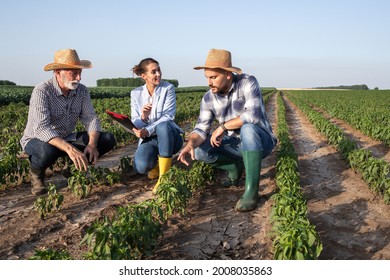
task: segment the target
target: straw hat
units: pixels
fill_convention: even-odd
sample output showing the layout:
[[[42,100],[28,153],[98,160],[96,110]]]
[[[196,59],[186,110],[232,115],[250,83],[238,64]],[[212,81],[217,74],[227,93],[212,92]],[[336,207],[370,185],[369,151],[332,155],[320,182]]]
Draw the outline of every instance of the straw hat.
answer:
[[[242,70],[240,68],[232,66],[231,58],[231,54],[230,52],[226,50],[216,49],[211,49],[208,54],[207,58],[206,59],[205,66],[198,66],[193,68],[197,70],[202,69],[222,69],[230,72],[234,72],[238,74],[242,74]]]
[[[80,69],[91,68],[92,66],[91,62],[87,60],[80,60],[76,51],[77,50],[71,49],[62,49],[64,50],[59,50],[55,52],[54,58],[54,62],[49,64],[44,67],[44,70],[47,71],[59,69]]]

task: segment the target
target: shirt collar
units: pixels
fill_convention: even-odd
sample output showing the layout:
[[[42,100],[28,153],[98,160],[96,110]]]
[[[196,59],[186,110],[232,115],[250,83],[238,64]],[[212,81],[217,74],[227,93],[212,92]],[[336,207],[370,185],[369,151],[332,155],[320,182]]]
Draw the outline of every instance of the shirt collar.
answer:
[[[154,95],[158,96],[160,93],[160,89],[162,86],[162,81],[161,81],[154,90],[153,97]],[[146,84],[146,82],[143,86],[143,92],[149,96],[149,94]]]
[[[237,85],[237,81],[238,79],[236,74],[233,74],[233,79],[231,87],[229,91],[229,94],[234,91],[236,90]]]

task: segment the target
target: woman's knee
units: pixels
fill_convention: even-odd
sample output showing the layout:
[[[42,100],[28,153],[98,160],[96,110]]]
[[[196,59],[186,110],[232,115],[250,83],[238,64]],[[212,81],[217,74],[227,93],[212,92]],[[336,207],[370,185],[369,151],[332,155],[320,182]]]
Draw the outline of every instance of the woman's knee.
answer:
[[[147,169],[147,165],[144,161],[134,158],[133,167],[137,173],[142,174],[146,174],[148,172]]]
[[[169,133],[170,133],[171,129],[171,126],[169,122],[163,122],[159,124],[156,127],[156,134],[159,135],[163,135]]]

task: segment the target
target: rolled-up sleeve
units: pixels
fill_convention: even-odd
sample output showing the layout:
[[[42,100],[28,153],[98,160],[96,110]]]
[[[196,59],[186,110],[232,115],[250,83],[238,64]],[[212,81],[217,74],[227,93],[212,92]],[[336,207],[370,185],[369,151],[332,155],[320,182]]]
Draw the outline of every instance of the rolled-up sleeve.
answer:
[[[202,98],[200,106],[200,111],[197,123],[192,132],[197,134],[204,140],[206,140],[210,132],[212,123],[215,117],[213,111],[209,106],[210,104],[210,100],[208,100],[209,96],[207,94]]]

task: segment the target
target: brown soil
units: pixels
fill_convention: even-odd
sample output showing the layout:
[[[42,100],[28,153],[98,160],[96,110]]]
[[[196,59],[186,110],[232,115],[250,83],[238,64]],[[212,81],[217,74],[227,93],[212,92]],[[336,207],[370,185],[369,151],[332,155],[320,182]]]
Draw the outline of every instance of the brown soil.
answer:
[[[320,259],[390,259],[390,207],[370,191],[359,175],[354,173],[340,157],[337,153],[294,106],[287,101],[288,122],[292,140],[299,158],[299,170],[301,177],[301,184],[308,201],[309,218],[316,227],[324,246]],[[164,234],[155,253],[150,259],[272,259],[272,241],[270,235],[271,228],[269,218],[272,201],[270,197],[275,191],[274,173],[275,169],[275,151],[262,164],[260,189],[261,195],[257,209],[246,213],[241,213],[234,210],[235,203],[243,192],[244,181],[237,187],[223,188],[218,183],[224,174],[217,171],[217,183],[196,194],[190,200],[187,214],[183,216],[175,215],[164,226]],[[127,174],[120,184],[110,187],[104,186],[96,187],[86,199],[75,198],[66,187],[66,181],[60,174],[55,174],[49,180],[59,186],[65,197],[62,209],[41,220],[33,207],[35,198],[30,193],[30,187],[25,185],[0,191],[0,259],[27,259],[34,254],[34,249],[52,248],[57,249],[65,249],[76,259],[82,259],[82,254],[86,252],[86,247],[80,247],[79,243],[88,227],[99,217],[112,214],[118,206],[142,201],[152,197],[151,187],[152,183],[146,176]],[[133,156],[135,144],[112,152],[100,160],[99,165],[116,168],[119,164],[119,158],[125,155]],[[388,157],[389,151],[376,142],[364,137],[358,136],[362,145],[375,147],[384,153],[383,158]],[[267,111],[272,124],[276,125],[276,100],[273,96],[267,105]],[[350,130],[350,135],[357,135],[356,131]]]

